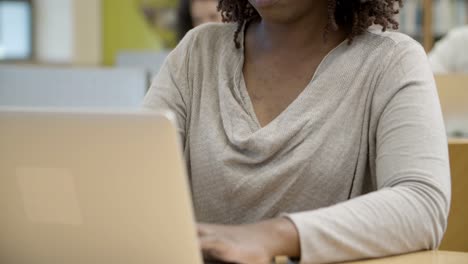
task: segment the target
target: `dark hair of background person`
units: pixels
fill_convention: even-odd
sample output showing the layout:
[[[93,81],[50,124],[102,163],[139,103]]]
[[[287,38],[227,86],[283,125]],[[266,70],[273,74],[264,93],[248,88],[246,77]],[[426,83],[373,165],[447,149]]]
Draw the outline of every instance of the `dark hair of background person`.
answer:
[[[365,32],[370,26],[374,24],[382,26],[382,30],[391,29],[398,30],[399,24],[394,17],[399,12],[399,8],[403,6],[402,0],[328,0],[328,23],[324,30],[324,39],[326,40],[327,34],[331,31],[335,31],[343,27],[349,31],[347,38],[350,45],[354,38]],[[259,19],[260,16],[247,0],[219,0],[218,10],[221,11],[224,22],[236,22],[238,26],[234,36],[234,41],[237,48],[240,48],[238,37],[243,27],[244,23]]]
[[[193,0],[179,0],[178,14],[177,31],[177,35],[180,42],[187,32],[193,28],[193,24],[191,14],[191,1]]]

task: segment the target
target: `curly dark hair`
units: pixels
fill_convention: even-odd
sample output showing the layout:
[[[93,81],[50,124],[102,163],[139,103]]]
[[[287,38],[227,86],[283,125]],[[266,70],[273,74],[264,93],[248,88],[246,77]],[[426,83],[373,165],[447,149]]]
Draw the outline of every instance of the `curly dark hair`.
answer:
[[[399,13],[399,9],[403,6],[402,0],[328,0],[328,22],[324,32],[324,39],[326,40],[327,34],[331,31],[336,31],[341,27],[345,27],[349,29],[347,38],[350,45],[355,37],[365,32],[370,26],[374,24],[382,26],[383,31],[390,29],[397,30],[400,24],[395,20],[394,16]],[[237,48],[241,46],[239,42],[238,37],[243,27],[244,23],[260,19],[260,15],[247,0],[219,0],[218,11],[222,12],[223,22],[236,22],[238,26],[234,36],[234,41]]]

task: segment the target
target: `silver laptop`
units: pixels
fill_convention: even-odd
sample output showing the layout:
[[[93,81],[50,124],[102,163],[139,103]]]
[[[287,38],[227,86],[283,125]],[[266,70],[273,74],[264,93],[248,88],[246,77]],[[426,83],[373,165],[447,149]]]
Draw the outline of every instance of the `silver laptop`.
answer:
[[[110,264],[129,263],[136,264],[175,263],[200,264],[202,261],[198,246],[188,183],[178,140],[172,116],[167,113],[129,112],[87,112],[43,110],[0,109],[0,264]]]

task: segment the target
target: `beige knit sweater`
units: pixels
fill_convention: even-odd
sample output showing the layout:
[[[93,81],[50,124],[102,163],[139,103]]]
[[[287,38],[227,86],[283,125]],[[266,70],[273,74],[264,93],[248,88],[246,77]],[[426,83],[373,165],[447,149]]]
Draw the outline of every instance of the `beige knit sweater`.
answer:
[[[321,263],[382,256],[438,247],[445,230],[450,201],[450,180],[446,138],[434,80],[423,49],[409,37],[398,33],[365,33],[348,46],[346,41],[329,53],[319,66],[314,77],[296,100],[273,121],[262,128],[256,118],[242,75],[244,50],[235,48],[233,41],[235,24],[211,24],[192,30],[170,55],[154,81],[143,105],[149,109],[166,108],[176,113],[190,177],[197,221],[224,224],[241,224],[274,217],[286,212],[299,231],[302,254],[300,263]]]

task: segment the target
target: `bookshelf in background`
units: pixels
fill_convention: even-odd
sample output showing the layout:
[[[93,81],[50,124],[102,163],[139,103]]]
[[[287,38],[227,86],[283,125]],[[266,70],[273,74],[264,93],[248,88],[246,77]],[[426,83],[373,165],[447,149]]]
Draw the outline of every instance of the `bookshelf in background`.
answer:
[[[468,23],[468,0],[406,0],[399,16],[400,26],[400,31],[409,35],[423,44],[424,48],[428,51],[432,49],[434,42],[446,35],[451,29],[464,25]]]

